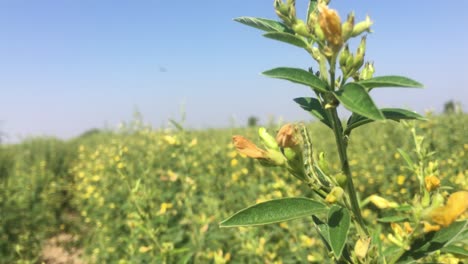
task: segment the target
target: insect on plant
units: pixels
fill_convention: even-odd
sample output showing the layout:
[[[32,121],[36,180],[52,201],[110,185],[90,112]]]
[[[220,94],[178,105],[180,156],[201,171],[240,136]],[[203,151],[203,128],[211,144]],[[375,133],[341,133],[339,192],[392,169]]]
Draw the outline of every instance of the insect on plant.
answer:
[[[348,157],[348,142],[354,129],[376,121],[391,120],[399,122],[405,120],[425,120],[422,116],[409,110],[397,108],[379,108],[372,99],[371,92],[374,88],[397,87],[422,88],[422,84],[407,77],[391,75],[374,77],[374,64],[364,60],[367,42],[366,36],[373,23],[369,17],[356,24],[353,12],[343,22],[336,11],[330,8],[328,0],[309,0],[306,21],[297,18],[295,0],[274,0],[274,9],[280,21],[251,17],[239,17],[234,20],[263,31],[265,37],[301,48],[317,63],[319,71],[315,74],[310,70],[288,67],[278,67],[262,73],[267,76],[305,85],[311,89],[313,95],[293,99],[300,107],[314,116],[333,133],[339,157],[340,171],[330,172],[323,153],[314,153],[311,136],[305,124],[286,124],[280,129],[275,137],[269,134],[264,127],[259,129],[259,136],[266,149],[261,148],[242,136],[233,136],[233,142],[238,152],[258,160],[262,165],[283,167],[292,175],[311,188],[316,195],[312,197],[292,197],[266,201],[241,210],[222,222],[221,227],[249,226],[275,223],[303,217],[308,217],[322,239],[330,259],[337,263],[411,263],[421,259],[435,261],[445,253],[454,253],[467,256],[465,237],[468,224],[467,220],[457,221],[468,207],[468,192],[462,190],[443,193],[440,187],[440,180],[423,167],[424,162],[413,162],[405,152],[401,153],[419,180],[420,188],[413,194],[413,200],[403,204],[392,202],[379,195],[374,195],[366,199],[382,210],[386,210],[386,217],[379,219],[379,225],[371,224],[361,214],[361,204],[354,184]],[[342,123],[337,110],[341,105],[352,113],[346,122]],[[360,42],[356,51],[351,53],[349,41],[360,36]],[[421,150],[420,141],[416,140],[417,149]]]

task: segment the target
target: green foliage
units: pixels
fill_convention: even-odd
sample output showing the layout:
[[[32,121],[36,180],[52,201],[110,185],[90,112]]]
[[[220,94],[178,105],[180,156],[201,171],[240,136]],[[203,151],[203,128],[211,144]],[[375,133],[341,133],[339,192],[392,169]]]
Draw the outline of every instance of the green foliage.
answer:
[[[345,208],[334,205],[330,209],[328,216],[328,220],[327,224],[329,233],[328,237],[330,241],[330,245],[336,258],[338,259],[340,258],[346,242],[347,242],[347,238],[350,226],[351,220],[349,211]]]
[[[46,238],[60,232],[69,232],[79,235],[78,245],[83,245],[85,260],[93,260],[97,263],[142,262],[177,263],[184,260],[196,263],[224,262],[239,263],[263,263],[267,261],[289,263],[326,263],[329,250],[320,241],[320,237],[311,226],[312,218],[297,219],[286,223],[249,228],[220,229],[217,223],[252,203],[295,196],[312,196],[312,192],[282,170],[262,167],[237,154],[228,140],[231,135],[240,134],[255,137],[256,129],[237,129],[194,131],[153,131],[135,124],[126,127],[117,133],[101,132],[67,142],[48,139],[34,139],[21,144],[0,147],[0,185],[2,189],[0,207],[1,263],[34,262],[39,258],[42,245]],[[409,131],[402,125],[373,123],[353,130],[353,140],[349,141],[350,161],[359,195],[364,198],[377,192],[403,205],[411,200],[410,193],[418,186],[416,177],[406,169],[406,163],[396,149],[402,148],[412,160],[417,158]],[[417,131],[428,139],[423,144],[436,150],[441,179],[449,186],[465,186],[468,173],[468,143],[463,125],[468,123],[468,115],[453,118],[447,116],[434,118],[418,124]],[[334,140],[329,128],[319,123],[308,125],[315,152],[327,151]],[[381,235],[390,229],[390,223],[377,223],[377,219],[386,217],[386,212],[367,204],[362,212],[366,221],[382,228]],[[332,174],[339,171],[338,153],[332,149],[327,156]],[[328,225],[318,225],[328,240]],[[384,250],[391,244],[386,238],[381,241]],[[462,240],[457,240],[451,244],[458,249]],[[396,180],[402,176],[406,179],[399,185]],[[325,215],[321,222],[328,222]],[[351,227],[349,235],[355,233]]]
[[[301,69],[293,68],[281,67],[266,71],[261,73],[269,77],[283,79],[288,80],[292,82],[302,84],[310,87],[319,91],[326,91],[327,87],[326,83],[312,73]]]
[[[239,211],[227,219],[220,223],[220,227],[225,227],[248,226],[269,224],[286,221],[306,216],[320,214],[327,211],[327,207],[323,204],[307,198],[284,198],[282,199],[276,199],[257,204]]]

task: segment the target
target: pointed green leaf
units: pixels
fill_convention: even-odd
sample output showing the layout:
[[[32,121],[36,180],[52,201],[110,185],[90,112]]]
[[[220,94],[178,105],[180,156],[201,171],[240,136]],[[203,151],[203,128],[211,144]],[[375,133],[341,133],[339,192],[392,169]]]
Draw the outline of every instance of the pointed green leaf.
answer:
[[[321,104],[318,99],[309,97],[302,97],[298,98],[295,98],[294,101],[299,104],[301,108],[308,112],[309,112],[316,117],[322,122],[329,127],[332,128],[331,122],[330,121],[325,111],[322,107]]]
[[[329,229],[327,224],[323,222],[317,217],[313,215],[312,217],[315,225],[315,227],[318,233],[328,250],[331,251],[330,241],[329,236]]]
[[[347,236],[349,231],[351,218],[348,209],[335,205],[330,208],[328,215],[328,220],[329,234],[330,244],[335,256],[339,259],[345,246],[347,240]]]
[[[264,72],[261,74],[274,78],[288,80],[292,82],[306,85],[320,92],[327,92],[327,84],[318,77],[314,75],[314,74],[302,69],[294,68],[282,67],[278,67],[280,68],[275,68]]]
[[[468,258],[468,250],[464,249],[465,248],[458,246],[450,245],[441,249],[441,252],[445,253],[449,253],[459,257],[466,258]]]
[[[303,38],[289,33],[281,32],[269,32],[262,35],[265,37],[276,40],[293,45],[302,48],[306,48],[308,45],[304,40]]]
[[[282,23],[277,21],[263,18],[249,17],[238,17],[240,18],[236,18],[233,20],[249,26],[265,31],[270,32],[286,32],[293,33],[295,32]]]
[[[455,222],[446,228],[444,228],[436,232],[428,233],[423,237],[414,241],[414,242],[411,246],[410,250],[406,251],[398,260],[398,263],[408,263],[426,256],[449,245],[463,232],[468,228],[468,219],[463,221]]]
[[[353,112],[368,118],[375,120],[384,120],[385,118],[382,113],[377,107],[373,101],[364,87],[358,83],[352,82],[353,83],[348,83],[343,86],[342,89],[334,93],[339,101],[349,110]]]
[[[376,77],[358,82],[363,86],[368,89],[382,87],[400,87],[419,88],[423,88],[422,84],[406,77],[400,76],[378,76],[380,77]]]
[[[382,108],[381,111],[387,120],[388,119],[393,120],[398,122],[401,120],[410,120],[414,119],[419,120],[426,120],[424,117],[415,112],[403,109],[393,108]],[[354,113],[349,117],[345,133],[351,132],[351,130],[363,125],[375,121],[358,114]]]
[[[411,169],[413,169],[415,165],[414,164],[414,163],[410,157],[410,156],[407,152],[400,148],[397,149],[397,150],[406,162]]]
[[[236,213],[227,219],[220,223],[220,227],[227,227],[248,226],[261,225],[285,221],[325,212],[329,209],[324,204],[308,198],[285,198],[272,200],[254,205],[244,209]]]

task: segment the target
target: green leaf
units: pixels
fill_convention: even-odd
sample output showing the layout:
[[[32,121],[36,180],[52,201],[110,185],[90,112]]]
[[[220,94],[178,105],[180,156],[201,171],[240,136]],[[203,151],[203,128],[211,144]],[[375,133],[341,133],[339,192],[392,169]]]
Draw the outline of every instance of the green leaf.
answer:
[[[327,92],[327,84],[318,77],[314,75],[314,74],[302,69],[294,68],[282,67],[278,67],[261,73],[269,77],[287,80],[292,82],[301,84],[306,85],[320,92]]]
[[[384,223],[399,222],[409,219],[408,218],[407,216],[389,216],[387,217],[379,218],[377,221]]]
[[[347,236],[349,231],[351,218],[349,213],[347,209],[336,205],[333,205],[330,209],[328,215],[329,238],[331,247],[336,257],[340,259],[342,252],[347,240]]]
[[[281,32],[269,32],[262,35],[265,37],[276,40],[293,45],[301,48],[305,48],[309,45],[302,39],[304,38],[289,33]]]
[[[331,122],[328,117],[326,113],[318,99],[309,97],[301,97],[299,98],[295,98],[294,101],[298,104],[299,104],[301,108],[308,112],[309,112],[316,117],[322,122],[329,127],[332,128]]]
[[[406,251],[398,260],[398,263],[408,263],[426,256],[449,245],[468,227],[468,219],[463,221],[455,222],[446,228],[444,228],[436,232],[428,233],[423,237],[414,241],[414,242],[411,246],[410,250]]]
[[[382,113],[377,107],[373,101],[364,87],[358,83],[352,82],[353,83],[348,83],[343,86],[342,89],[334,93],[339,101],[348,109],[353,112],[373,120],[384,120],[385,118]]]
[[[408,164],[409,168],[413,169],[415,165],[414,164],[414,163],[407,152],[400,148],[397,149],[397,150],[406,162]]]
[[[376,77],[358,82],[366,88],[369,89],[381,87],[402,87],[419,88],[423,88],[422,84],[406,77],[400,76],[378,76],[380,77]]]
[[[462,247],[453,245],[449,245],[441,249],[441,252],[445,253],[449,253],[459,257],[468,258],[468,250],[467,250]]]
[[[398,122],[401,120],[426,120],[424,117],[415,112],[404,109],[394,108],[382,108],[381,111],[385,118]],[[354,113],[349,117],[345,133],[350,133],[351,130],[363,125],[375,121],[358,114]]]
[[[272,200],[257,204],[253,206],[244,209],[236,213],[227,219],[220,223],[220,227],[227,227],[248,226],[261,225],[285,221],[325,212],[329,209],[323,204],[312,199],[297,197],[299,198],[285,198]]]
[[[293,33],[295,32],[282,23],[277,21],[263,18],[249,17],[238,17],[240,18],[235,18],[234,21],[259,29],[264,31],[271,32],[286,32]]]
[[[312,217],[315,225],[315,227],[318,233],[328,250],[329,251],[331,251],[332,250],[330,245],[331,245],[329,237],[329,229],[327,224],[323,222],[317,217],[313,215]]]

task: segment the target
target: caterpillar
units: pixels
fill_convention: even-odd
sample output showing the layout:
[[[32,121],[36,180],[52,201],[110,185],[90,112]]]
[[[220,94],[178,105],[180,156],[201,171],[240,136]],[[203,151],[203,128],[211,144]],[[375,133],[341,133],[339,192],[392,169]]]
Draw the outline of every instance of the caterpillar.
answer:
[[[303,146],[302,147],[302,153],[303,163],[305,174],[308,180],[310,185],[315,188],[324,187],[328,189],[330,186],[330,182],[326,178],[326,176],[316,164],[313,154],[313,150],[312,143],[309,136],[309,133],[305,125],[302,123],[298,126],[301,134]]]

